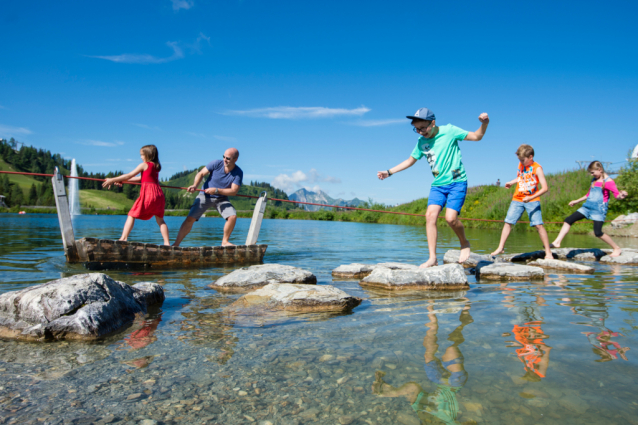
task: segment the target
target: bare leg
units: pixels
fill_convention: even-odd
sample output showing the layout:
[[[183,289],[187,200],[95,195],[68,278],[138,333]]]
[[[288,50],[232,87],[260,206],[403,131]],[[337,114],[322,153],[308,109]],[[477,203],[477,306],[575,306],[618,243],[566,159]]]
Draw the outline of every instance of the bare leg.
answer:
[[[554,242],[551,243],[550,247],[555,248],[560,248],[561,244],[562,241],[569,231],[571,227],[568,223],[564,222],[559,234],[554,241]]]
[[[493,256],[498,255],[504,251],[504,246],[508,238],[511,231],[512,225],[508,223],[505,223],[502,232],[500,242],[498,247],[495,251],[490,254]]]
[[[460,220],[458,220],[458,212],[452,209],[448,208],[446,210],[446,220],[448,224],[453,230],[457,236],[460,242],[461,246],[461,251],[458,263],[463,263],[469,258],[470,254],[470,244],[465,235],[464,227]]]
[[[227,219],[224,228],[222,244],[220,245],[225,246],[233,246],[235,245],[229,242],[229,238],[231,235],[236,223],[237,216],[233,215]]]
[[[398,388],[396,388],[386,383],[383,379],[385,372],[377,371],[375,374],[375,381],[372,386],[372,393],[382,397],[405,397],[410,403],[414,403],[418,397],[419,393],[423,391],[421,386],[414,382],[409,382]]]
[[[122,234],[119,240],[122,241],[127,241],[129,235],[133,228],[135,220],[135,218],[127,215],[127,219],[124,226]]]
[[[545,259],[553,259],[553,255],[551,251],[547,232],[543,225],[537,225],[536,228],[537,229],[545,251]]]
[[[187,217],[183,223],[182,224],[178,232],[178,234],[174,243],[173,246],[178,247],[185,236],[187,236],[190,232],[192,228],[193,224],[196,220],[195,219],[191,217]]]
[[[157,222],[160,227],[160,231],[162,236],[164,240],[164,245],[168,246],[170,245],[169,238],[169,233],[168,228],[163,218],[157,217],[158,216],[155,217]]]
[[[429,259],[424,263],[420,265],[420,268],[425,268],[438,265],[436,254],[437,238],[438,234],[437,227],[437,219],[442,207],[438,205],[428,205],[426,212],[426,229],[429,254]]]
[[[605,242],[613,248],[613,252],[610,255],[610,257],[618,257],[622,252],[621,248],[613,241],[609,235],[605,234],[603,234],[600,238],[601,240]]]

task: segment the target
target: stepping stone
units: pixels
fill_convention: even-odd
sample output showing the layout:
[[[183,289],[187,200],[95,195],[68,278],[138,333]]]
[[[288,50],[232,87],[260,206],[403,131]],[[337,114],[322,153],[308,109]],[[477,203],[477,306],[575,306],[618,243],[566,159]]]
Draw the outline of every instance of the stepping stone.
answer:
[[[424,269],[416,267],[413,269],[393,269],[382,267],[375,268],[370,275],[363,279],[360,283],[363,286],[367,286],[392,290],[401,290],[405,289],[414,290],[460,290],[469,289],[468,281],[463,268],[460,264],[449,264],[441,266],[436,266]]]
[[[281,310],[299,312],[330,311],[348,311],[361,304],[361,298],[351,296],[345,292],[333,286],[325,285],[281,284],[267,284],[262,288],[244,295],[228,307],[231,312],[255,314],[264,312]]]
[[[600,261],[602,263],[613,264],[634,265],[638,265],[638,252],[628,249],[623,249],[621,255],[617,257],[611,257],[607,255],[601,258]]]
[[[469,258],[463,263],[460,264],[465,267],[476,267],[478,263],[482,261],[499,262],[499,259],[488,254],[477,254],[471,251]],[[444,264],[451,264],[455,263],[459,264],[458,261],[459,260],[461,251],[459,250],[448,250],[445,254],[443,260]]]
[[[595,268],[583,265],[559,260],[551,260],[539,259],[534,261],[527,264],[529,266],[535,266],[543,268],[570,271],[576,273],[583,273],[594,274]]]
[[[0,296],[0,337],[42,341],[59,340],[94,340],[117,330],[133,321],[137,315],[146,314],[148,305],[164,302],[164,291],[159,284],[147,282],[137,284],[133,286],[117,281],[102,273],[91,273],[72,276],[29,287],[23,290],[7,292]]]
[[[221,291],[236,291],[251,290],[261,288],[269,284],[278,283],[316,284],[317,280],[315,275],[309,271],[291,266],[275,264],[263,264],[238,269],[210,284],[209,287]]]
[[[332,271],[332,276],[334,277],[350,279],[360,279],[370,274],[375,269],[380,267],[395,270],[405,270],[418,269],[418,266],[410,264],[393,262],[389,262],[385,263],[381,263],[374,265],[369,265],[358,263],[354,263],[347,265],[341,265]]]
[[[612,252],[609,250],[605,250],[594,248],[589,249],[587,248],[553,248],[552,251],[555,257],[562,260],[567,259],[572,259],[582,261],[597,261],[604,256]]]
[[[480,262],[476,268],[476,276],[477,280],[481,279],[492,280],[535,280],[544,278],[544,271],[542,268],[538,267],[508,263],[502,263]]]
[[[545,250],[540,250],[526,253],[519,253],[502,255],[496,258],[501,261],[508,262],[526,262],[531,261],[545,257]]]

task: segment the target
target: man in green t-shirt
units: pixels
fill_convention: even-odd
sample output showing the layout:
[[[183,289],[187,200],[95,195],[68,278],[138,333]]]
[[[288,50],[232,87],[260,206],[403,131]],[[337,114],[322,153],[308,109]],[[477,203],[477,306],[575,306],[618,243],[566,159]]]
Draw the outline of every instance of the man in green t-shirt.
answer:
[[[398,165],[385,171],[379,171],[377,175],[379,179],[383,180],[393,174],[411,167],[418,160],[425,157],[431,167],[434,178],[428,199],[428,206],[426,212],[426,225],[429,253],[429,259],[419,267],[424,268],[439,265],[436,257],[437,229],[436,224],[438,216],[443,207],[447,206],[445,216],[446,220],[459,239],[461,246],[461,251],[459,263],[464,263],[470,256],[470,244],[465,236],[463,224],[458,220],[458,216],[464,203],[467,192],[467,179],[458,142],[459,140],[480,141],[483,137],[490,121],[487,113],[480,114],[479,119],[481,125],[479,129],[474,132],[468,132],[450,124],[440,127],[436,125],[436,119],[434,113],[426,108],[421,108],[412,116],[407,116],[411,121],[414,131],[420,135],[416,145],[410,157]]]

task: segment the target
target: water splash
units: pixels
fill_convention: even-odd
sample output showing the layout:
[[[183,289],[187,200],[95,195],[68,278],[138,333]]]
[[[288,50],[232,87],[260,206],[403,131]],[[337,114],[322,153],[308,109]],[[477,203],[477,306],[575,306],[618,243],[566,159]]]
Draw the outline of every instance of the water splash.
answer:
[[[72,216],[77,215],[81,215],[80,203],[79,196],[79,179],[69,179],[68,184],[69,203],[70,213]],[[72,159],[71,166],[71,177],[78,177],[76,163],[75,159]]]

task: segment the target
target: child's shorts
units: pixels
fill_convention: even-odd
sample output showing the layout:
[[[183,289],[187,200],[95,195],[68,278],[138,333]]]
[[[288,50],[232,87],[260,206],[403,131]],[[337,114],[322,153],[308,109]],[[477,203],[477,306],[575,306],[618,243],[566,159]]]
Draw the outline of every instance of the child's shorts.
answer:
[[[540,201],[537,201],[525,203],[517,201],[512,201],[508,210],[505,220],[507,224],[515,225],[526,210],[530,221],[530,226],[534,227],[543,224]]]
[[[447,203],[447,208],[460,212],[465,201],[467,190],[467,181],[462,182],[457,182],[442,186],[435,186],[431,187],[430,194],[428,198],[428,206],[433,205],[438,205],[444,208]]]

